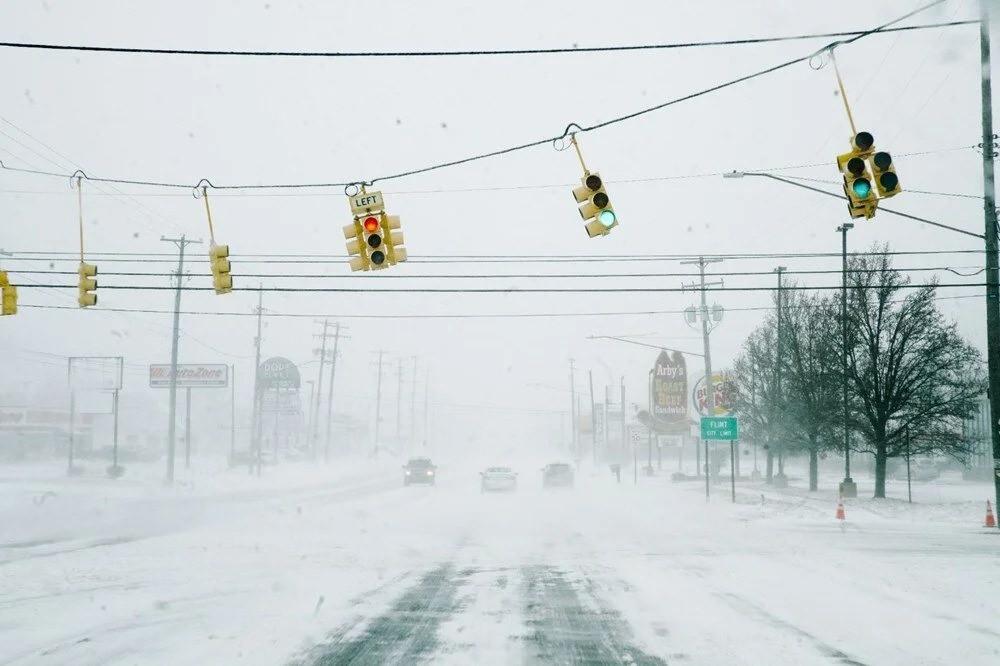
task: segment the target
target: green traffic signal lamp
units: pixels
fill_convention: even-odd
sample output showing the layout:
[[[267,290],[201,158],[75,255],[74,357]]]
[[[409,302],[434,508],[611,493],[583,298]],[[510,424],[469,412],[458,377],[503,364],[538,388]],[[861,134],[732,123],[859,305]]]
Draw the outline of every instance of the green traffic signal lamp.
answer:
[[[871,192],[871,183],[865,178],[857,178],[852,184],[852,189],[854,193],[858,198],[863,199],[867,198]]]
[[[613,227],[616,224],[617,220],[616,216],[613,210],[605,209],[598,214],[597,219],[604,227],[609,228]]]

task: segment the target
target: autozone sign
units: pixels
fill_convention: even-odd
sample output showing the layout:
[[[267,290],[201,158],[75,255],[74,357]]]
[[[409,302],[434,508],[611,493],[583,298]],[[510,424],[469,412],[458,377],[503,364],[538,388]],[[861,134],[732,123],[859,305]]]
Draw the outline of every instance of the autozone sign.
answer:
[[[186,388],[227,387],[229,380],[229,367],[224,364],[177,364],[176,386]],[[168,388],[171,384],[171,364],[151,364],[149,370],[149,379],[150,387],[157,388]]]

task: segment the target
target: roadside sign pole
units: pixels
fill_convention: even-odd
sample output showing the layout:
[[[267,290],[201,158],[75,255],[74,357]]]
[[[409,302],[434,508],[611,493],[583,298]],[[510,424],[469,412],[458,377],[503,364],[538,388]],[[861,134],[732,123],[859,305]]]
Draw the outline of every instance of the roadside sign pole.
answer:
[[[119,389],[116,388],[113,392],[113,417],[114,421],[113,430],[113,467],[118,468],[118,444],[119,422],[118,414],[119,400]]]
[[[908,425],[905,430],[906,446],[907,485],[908,493],[908,503],[912,503],[911,469],[911,458],[910,435]]]
[[[735,484],[736,475],[735,458],[735,440],[730,440],[731,468],[731,483],[732,503],[736,503]]]
[[[190,469],[191,455],[191,387],[186,387],[186,414],[185,437],[185,469]]]
[[[705,465],[705,483],[706,501],[708,501],[710,497],[710,489],[709,466],[709,440],[705,438],[704,442],[705,452],[704,450]]]

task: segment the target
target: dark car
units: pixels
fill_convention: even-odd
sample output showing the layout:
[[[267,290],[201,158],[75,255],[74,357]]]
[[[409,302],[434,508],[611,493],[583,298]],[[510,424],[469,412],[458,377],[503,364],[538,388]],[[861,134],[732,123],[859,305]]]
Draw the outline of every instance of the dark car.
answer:
[[[574,473],[572,467],[566,463],[551,463],[542,468],[543,478],[543,487],[572,487],[574,483]]]
[[[427,458],[415,458],[410,460],[403,466],[404,474],[404,486],[412,484],[427,484],[434,485],[436,477],[436,466],[432,464],[431,460]]]

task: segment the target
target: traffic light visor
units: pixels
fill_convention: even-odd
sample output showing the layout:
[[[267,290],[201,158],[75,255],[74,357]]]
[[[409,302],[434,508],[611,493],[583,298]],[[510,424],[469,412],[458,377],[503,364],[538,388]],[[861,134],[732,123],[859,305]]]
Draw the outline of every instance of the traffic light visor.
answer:
[[[855,176],[859,176],[864,173],[866,167],[864,160],[858,157],[853,157],[847,163],[847,168],[850,173]]]
[[[381,265],[385,260],[385,254],[380,250],[376,250],[371,253],[369,258],[371,262],[376,265]]]
[[[867,151],[873,146],[874,142],[872,134],[864,131],[857,133],[853,140],[853,143],[856,148],[861,151]]]
[[[890,192],[894,190],[898,187],[898,176],[893,172],[886,172],[878,176],[879,183],[885,192]]]

